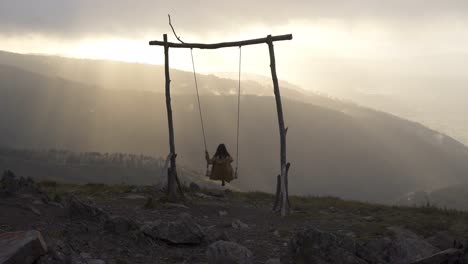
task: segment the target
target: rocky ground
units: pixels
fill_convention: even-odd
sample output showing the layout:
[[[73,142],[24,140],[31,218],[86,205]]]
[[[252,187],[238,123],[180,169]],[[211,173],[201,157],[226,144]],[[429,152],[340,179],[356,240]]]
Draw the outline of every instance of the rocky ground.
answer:
[[[186,201],[179,203],[164,203],[164,192],[156,191],[151,187],[139,187],[123,185],[112,186],[91,184],[85,185],[69,185],[52,182],[37,183],[5,173],[0,185],[0,263],[71,263],[75,264],[174,263],[396,263],[468,263],[464,247],[466,237],[468,233],[468,213],[434,208],[429,206],[417,208],[393,207],[341,200],[330,197],[290,197],[293,208],[291,216],[281,217],[271,211],[273,198],[270,194],[203,190],[194,185],[186,188]]]

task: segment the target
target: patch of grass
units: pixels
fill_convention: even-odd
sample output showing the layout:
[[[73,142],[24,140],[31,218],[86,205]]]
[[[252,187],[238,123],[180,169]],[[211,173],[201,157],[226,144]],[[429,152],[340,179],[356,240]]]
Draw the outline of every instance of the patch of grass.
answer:
[[[346,227],[357,233],[360,238],[367,239],[384,234],[388,232],[387,227],[394,226],[398,226],[409,229],[424,237],[428,237],[440,231],[447,230],[455,234],[468,236],[468,212],[436,207],[430,204],[418,207],[392,206],[355,201],[344,200],[336,197],[326,196],[321,197],[317,196],[290,196],[290,202],[293,210],[298,210],[305,216],[317,221],[340,221],[346,224]],[[275,199],[275,195],[258,192],[243,193],[235,192],[232,195],[233,199],[253,203],[262,203],[266,206],[272,206]],[[373,217],[373,220],[366,220],[366,217]]]
[[[230,192],[229,197],[233,199],[238,200],[249,203],[265,203],[272,202],[274,199],[274,195],[268,193],[256,191],[257,192]]]

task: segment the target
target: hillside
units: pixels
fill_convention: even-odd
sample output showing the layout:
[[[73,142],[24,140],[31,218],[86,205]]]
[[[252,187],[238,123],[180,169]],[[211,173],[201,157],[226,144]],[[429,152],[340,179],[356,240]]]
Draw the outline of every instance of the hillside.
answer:
[[[188,263],[195,264],[218,263],[282,263],[286,264],[319,263],[341,264],[346,263],[366,264],[427,263],[459,263],[467,257],[466,248],[460,249],[459,245],[466,243],[468,213],[427,207],[414,208],[378,205],[338,199],[331,197],[291,197],[293,211],[290,217],[282,217],[271,211],[273,196],[265,193],[244,193],[195,189],[187,192],[184,204],[164,203],[165,192],[155,192],[151,186],[134,187],[123,184],[115,185],[89,184],[84,185],[64,184],[49,181],[37,184],[29,180],[4,177],[0,182],[0,210],[5,213],[0,214],[0,245],[12,250],[2,252],[3,259],[18,251],[16,257],[39,259],[38,263],[56,264],[69,263],[114,263],[119,264],[142,263]],[[41,247],[25,247],[20,251],[15,243],[8,243],[13,233],[18,241],[18,233],[25,230],[40,233],[50,252],[40,251]],[[215,261],[209,260],[226,254],[231,259],[249,259],[243,262]],[[431,262],[433,253],[440,262]]]
[[[290,189],[292,194],[332,195],[347,198],[371,201],[388,202],[408,192],[419,189],[439,188],[455,184],[468,182],[468,151],[462,144],[448,137],[417,124],[396,117],[316,95],[300,100],[284,99],[285,119],[289,128],[288,137],[288,155],[291,162]],[[86,84],[40,74],[15,67],[2,65],[0,71],[0,145],[25,148],[55,148],[79,151],[122,152],[164,157],[168,152],[165,102],[163,95],[155,92],[130,89],[104,89],[89,85],[94,76],[89,76]],[[242,102],[240,144],[240,178],[233,184],[245,190],[258,190],[270,192],[274,189],[275,175],[279,172],[277,122],[274,97],[243,95]],[[204,174],[203,144],[194,94],[176,94],[173,99],[176,146],[179,162]],[[236,97],[228,95],[219,96],[204,94],[201,99],[204,112],[209,147],[211,154],[218,143],[225,142],[233,154],[235,138]],[[183,90],[181,83],[174,81],[173,91]],[[92,68],[95,61],[79,61],[84,64]],[[231,83],[234,81],[217,78],[222,82]],[[163,83],[150,84],[156,87],[162,87]],[[249,82],[242,85],[250,91]]]

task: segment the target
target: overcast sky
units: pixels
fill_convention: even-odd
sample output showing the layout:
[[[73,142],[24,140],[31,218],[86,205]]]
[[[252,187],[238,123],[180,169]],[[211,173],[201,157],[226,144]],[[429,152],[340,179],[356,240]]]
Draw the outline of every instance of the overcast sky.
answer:
[[[349,61],[388,60],[402,59],[410,62],[412,57],[443,56],[455,56],[459,54],[468,54],[468,0],[335,0],[265,1],[173,0],[169,1],[147,0],[131,1],[117,0],[0,0],[0,49],[18,52],[49,53],[80,57],[102,58],[153,63],[162,63],[161,53],[154,47],[148,47],[147,40],[160,39],[162,33],[171,33],[167,20],[167,13],[171,14],[176,29],[185,41],[217,42],[259,37],[271,34],[293,33],[295,40],[276,44],[280,77],[306,86],[310,80],[306,70],[321,69],[335,62]],[[233,49],[227,51],[203,52],[195,53],[201,71],[236,71],[238,51]],[[262,74],[268,74],[268,59],[265,47],[245,49],[245,71]],[[185,51],[175,52],[172,66],[189,70],[188,55]],[[430,62],[424,61],[422,65],[427,66]],[[334,69],[342,66],[332,65]]]

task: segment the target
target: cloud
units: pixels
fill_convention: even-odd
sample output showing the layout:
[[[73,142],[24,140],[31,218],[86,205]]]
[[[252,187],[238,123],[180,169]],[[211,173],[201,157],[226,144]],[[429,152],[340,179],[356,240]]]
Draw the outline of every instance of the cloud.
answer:
[[[226,32],[239,31],[253,24],[261,24],[273,27],[287,24],[292,21],[303,20],[312,21],[326,19],[335,19],[351,23],[363,20],[379,23],[417,23],[448,18],[465,20],[468,15],[468,1],[460,0],[394,0],[390,1],[382,0],[329,0],[325,1],[307,0],[286,1],[282,0],[258,1],[247,0],[231,1],[207,0],[174,0],[170,1],[146,0],[131,1],[123,0],[40,0],[1,0],[0,5],[0,32],[4,34],[17,34],[36,33],[56,36],[66,38],[88,35],[113,35],[136,36],[141,34],[168,31],[167,14],[171,13],[178,31],[197,35],[201,35],[208,32]]]

